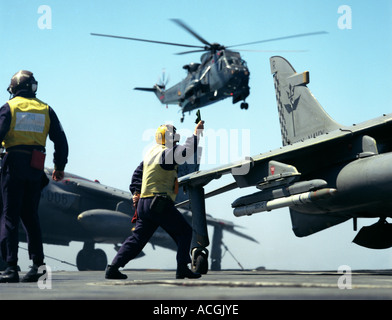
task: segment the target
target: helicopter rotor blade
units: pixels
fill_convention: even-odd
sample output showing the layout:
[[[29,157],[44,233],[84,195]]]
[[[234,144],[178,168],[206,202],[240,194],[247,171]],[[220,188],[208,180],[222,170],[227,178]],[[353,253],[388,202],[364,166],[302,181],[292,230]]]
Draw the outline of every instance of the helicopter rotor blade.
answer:
[[[225,48],[230,48],[235,47],[244,46],[261,43],[275,41],[288,39],[300,37],[310,36],[324,34],[328,34],[328,32],[324,31],[317,31],[319,32],[315,32],[299,34],[288,36],[281,37],[263,40],[259,41],[245,43],[234,45],[228,46]]]
[[[146,42],[153,43],[168,45],[179,46],[193,48],[203,48],[205,47],[195,45],[191,45],[183,44],[168,42],[158,41],[145,39],[135,38],[120,36],[104,34],[92,33],[90,33],[91,35],[96,36],[107,37],[121,39],[129,40]]]
[[[283,53],[283,52],[288,53],[307,52],[310,50],[282,50],[278,49],[274,50],[260,50],[244,49],[236,50],[236,51],[241,52],[251,52],[268,53],[274,53],[278,52]]]
[[[208,48],[203,48],[205,49],[194,50],[182,52],[175,53],[175,55],[183,55],[192,53],[196,53],[201,52],[210,51],[210,49]]]
[[[204,44],[208,46],[212,46],[208,41],[203,38],[193,30],[181,20],[179,19],[172,19],[170,20],[174,22],[178,25],[187,31]]]

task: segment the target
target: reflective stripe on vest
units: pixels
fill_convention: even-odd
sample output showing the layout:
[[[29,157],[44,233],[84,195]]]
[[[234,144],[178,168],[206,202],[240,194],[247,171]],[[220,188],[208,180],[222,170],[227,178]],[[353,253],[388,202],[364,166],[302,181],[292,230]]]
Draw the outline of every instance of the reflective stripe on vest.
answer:
[[[141,195],[142,198],[151,197],[158,193],[166,193],[174,201],[176,197],[176,191],[179,192],[176,189],[177,173],[177,165],[174,170],[166,170],[161,167],[160,162],[163,153],[166,148],[165,146],[157,144],[149,150],[144,159],[143,164],[143,173]]]
[[[33,98],[16,97],[8,101],[11,113],[11,121],[10,128],[2,143],[3,147],[7,148],[19,145],[38,145],[46,147],[46,140],[50,127],[49,106],[38,99]]]

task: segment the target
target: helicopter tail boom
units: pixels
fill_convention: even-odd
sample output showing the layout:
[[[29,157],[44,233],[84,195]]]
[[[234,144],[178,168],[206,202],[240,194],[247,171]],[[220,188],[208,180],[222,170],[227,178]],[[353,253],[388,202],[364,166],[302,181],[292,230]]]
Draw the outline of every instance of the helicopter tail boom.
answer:
[[[145,91],[151,92],[155,92],[157,90],[154,88],[149,88],[137,87],[135,88],[134,89],[134,90]]]
[[[166,103],[165,100],[165,88],[166,87],[155,84],[154,87],[151,88],[139,87],[134,88],[134,90],[145,91],[149,92],[153,92],[161,102],[162,103]]]

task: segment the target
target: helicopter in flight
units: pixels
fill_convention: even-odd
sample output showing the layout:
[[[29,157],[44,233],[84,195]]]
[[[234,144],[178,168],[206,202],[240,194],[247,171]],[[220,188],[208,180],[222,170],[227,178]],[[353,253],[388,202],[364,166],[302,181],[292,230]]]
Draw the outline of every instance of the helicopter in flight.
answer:
[[[183,47],[194,48],[193,50],[177,53],[179,55],[192,53],[203,52],[199,63],[192,63],[182,66],[187,72],[187,76],[181,81],[170,88],[166,89],[166,83],[163,79],[151,88],[139,87],[133,89],[154,92],[162,104],[177,104],[181,108],[182,114],[181,123],[184,119],[184,113],[209,105],[227,98],[231,97],[233,104],[243,100],[240,107],[245,110],[249,107],[245,100],[250,95],[249,79],[250,73],[246,61],[242,59],[240,53],[230,50],[228,48],[250,45],[259,43],[313,35],[322,34],[327,33],[324,31],[300,34],[252,42],[229,46],[224,46],[218,43],[210,43],[193,30],[181,20],[177,19],[170,19],[175,23],[184,29],[200,41],[204,45],[192,45],[143,39],[112,35],[93,33],[90,35],[138,41]]]

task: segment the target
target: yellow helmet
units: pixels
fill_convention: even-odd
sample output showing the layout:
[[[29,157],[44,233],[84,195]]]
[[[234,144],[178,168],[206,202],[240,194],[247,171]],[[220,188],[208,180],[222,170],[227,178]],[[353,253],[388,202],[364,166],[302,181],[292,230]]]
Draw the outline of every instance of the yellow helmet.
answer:
[[[179,142],[180,138],[180,135],[176,133],[176,129],[173,125],[167,124],[158,127],[156,131],[155,138],[157,144],[166,145],[166,143],[170,143],[174,144],[174,142]]]

